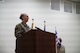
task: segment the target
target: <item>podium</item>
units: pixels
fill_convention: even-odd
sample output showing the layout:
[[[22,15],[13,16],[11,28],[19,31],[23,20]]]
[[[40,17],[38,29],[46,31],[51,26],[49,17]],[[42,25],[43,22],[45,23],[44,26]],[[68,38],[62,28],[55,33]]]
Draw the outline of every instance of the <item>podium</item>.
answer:
[[[33,30],[31,30],[26,33],[22,36],[16,39],[16,48],[15,52],[18,53],[56,53],[56,44],[55,46],[56,42],[55,35],[54,33],[47,32],[40,30],[36,29],[38,30],[35,29]]]

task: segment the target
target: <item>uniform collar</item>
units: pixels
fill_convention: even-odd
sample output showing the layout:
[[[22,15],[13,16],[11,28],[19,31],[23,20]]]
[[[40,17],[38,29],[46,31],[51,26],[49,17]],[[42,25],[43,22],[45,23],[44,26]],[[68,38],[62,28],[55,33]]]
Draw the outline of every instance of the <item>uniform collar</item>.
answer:
[[[22,21],[21,24],[26,27],[27,25],[26,23],[25,25]]]

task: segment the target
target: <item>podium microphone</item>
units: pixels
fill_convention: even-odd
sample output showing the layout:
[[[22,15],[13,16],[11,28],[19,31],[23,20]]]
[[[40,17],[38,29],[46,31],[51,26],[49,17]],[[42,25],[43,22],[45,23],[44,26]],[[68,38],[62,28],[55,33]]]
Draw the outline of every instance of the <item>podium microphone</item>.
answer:
[[[35,26],[36,29],[41,30],[40,28],[36,27]]]

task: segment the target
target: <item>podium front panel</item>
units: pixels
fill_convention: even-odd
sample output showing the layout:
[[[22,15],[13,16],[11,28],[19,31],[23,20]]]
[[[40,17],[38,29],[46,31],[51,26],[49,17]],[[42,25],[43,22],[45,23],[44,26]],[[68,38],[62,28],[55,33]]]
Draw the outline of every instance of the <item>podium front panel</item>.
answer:
[[[35,39],[36,33],[36,32],[37,31],[33,30],[29,32],[28,32],[22,36],[17,39],[16,42],[16,53],[36,53],[35,48],[36,50],[36,42],[35,44],[36,38]]]
[[[37,31],[36,38],[36,46],[37,48],[36,49],[37,53],[56,53],[55,40],[55,35],[52,33],[40,31]]]
[[[15,52],[18,53],[56,53],[55,39],[55,34],[47,32],[45,32],[41,30],[30,30],[30,31],[26,33],[22,36],[16,39],[16,48]]]

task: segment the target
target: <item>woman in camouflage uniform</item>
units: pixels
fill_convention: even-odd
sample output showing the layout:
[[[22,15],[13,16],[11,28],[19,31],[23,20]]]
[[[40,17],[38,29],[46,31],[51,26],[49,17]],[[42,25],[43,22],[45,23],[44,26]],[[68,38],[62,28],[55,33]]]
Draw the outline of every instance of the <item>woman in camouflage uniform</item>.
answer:
[[[22,22],[16,25],[15,30],[15,37],[17,38],[21,36],[25,33],[29,31],[30,29],[30,28],[26,23],[28,22],[29,16],[26,14],[24,13],[20,15],[20,20],[21,18]]]

